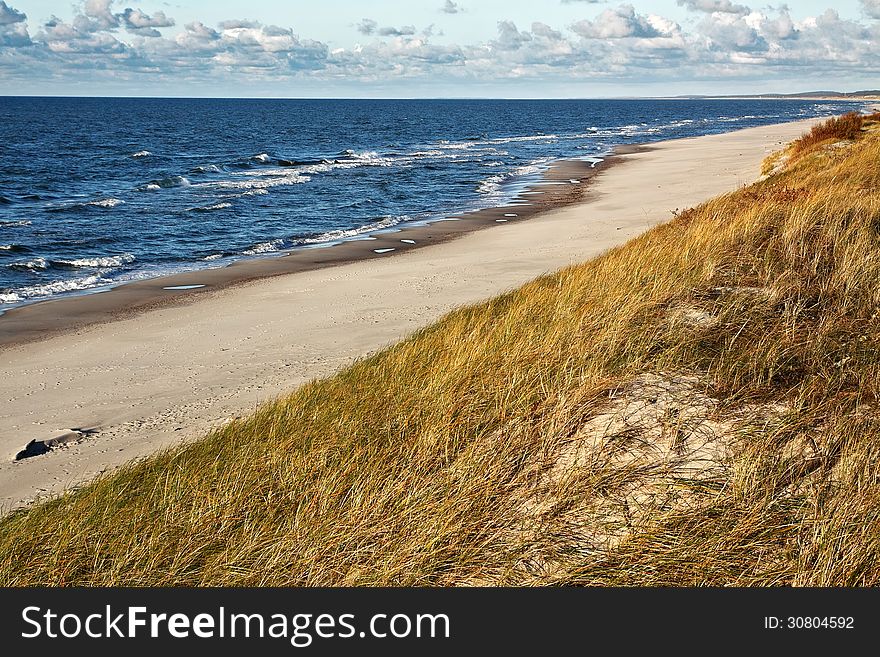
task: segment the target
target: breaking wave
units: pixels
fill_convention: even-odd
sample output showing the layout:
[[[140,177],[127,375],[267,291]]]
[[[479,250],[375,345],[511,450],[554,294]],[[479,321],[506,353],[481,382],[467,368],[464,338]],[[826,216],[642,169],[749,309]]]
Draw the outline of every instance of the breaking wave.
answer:
[[[13,290],[8,288],[0,291],[0,303],[10,304],[48,297],[67,292],[86,290],[110,284],[111,281],[99,275],[91,275],[83,277],[56,281],[48,283],[20,288]]]
[[[199,212],[209,212],[228,208],[232,207],[232,204],[228,202],[220,202],[215,204],[203,207],[197,207],[189,208],[188,211]]]
[[[191,182],[186,177],[177,175],[151,181],[139,189],[143,190],[156,191],[156,190],[190,186]]]
[[[116,198],[107,198],[99,200],[88,202],[85,205],[100,207],[105,208],[112,208],[125,203],[123,200]]]

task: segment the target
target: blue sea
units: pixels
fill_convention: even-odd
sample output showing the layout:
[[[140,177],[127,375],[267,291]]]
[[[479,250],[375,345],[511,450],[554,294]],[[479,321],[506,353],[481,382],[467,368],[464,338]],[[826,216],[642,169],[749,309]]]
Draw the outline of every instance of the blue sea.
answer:
[[[56,296],[104,289],[121,282],[198,268],[222,266],[237,259],[259,257],[295,248],[316,248],[405,222],[423,222],[466,211],[505,204],[555,160],[572,157],[598,162],[618,145],[702,135],[859,109],[859,103],[786,100],[582,100],[561,101],[461,100],[230,100],[0,97],[0,310]]]

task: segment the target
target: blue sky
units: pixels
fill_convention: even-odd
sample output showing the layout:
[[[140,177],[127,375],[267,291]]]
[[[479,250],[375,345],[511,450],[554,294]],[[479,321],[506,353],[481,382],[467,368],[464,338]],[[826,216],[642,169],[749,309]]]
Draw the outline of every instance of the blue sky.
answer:
[[[741,0],[675,0],[618,2],[595,0],[418,0],[373,2],[337,0],[279,2],[267,0],[203,0],[184,2],[109,0],[0,0],[0,87],[5,94],[247,96],[454,97],[580,97],[706,93],[788,92],[831,88],[845,90],[880,87],[880,0],[801,0],[787,4],[756,4]]]

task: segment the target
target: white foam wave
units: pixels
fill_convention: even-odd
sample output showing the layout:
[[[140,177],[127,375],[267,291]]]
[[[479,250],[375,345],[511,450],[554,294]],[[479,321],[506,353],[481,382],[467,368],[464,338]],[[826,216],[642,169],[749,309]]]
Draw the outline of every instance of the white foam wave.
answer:
[[[393,227],[408,217],[396,217],[388,216],[380,220],[357,228],[349,229],[344,229],[329,231],[314,237],[304,239],[299,242],[301,244],[316,244],[341,240],[352,238],[367,233]]]
[[[523,142],[544,141],[554,141],[559,139],[559,135],[551,134],[549,135],[540,135],[518,136],[507,137],[491,139],[485,142],[491,144],[499,144]]]
[[[116,268],[132,262],[136,259],[135,256],[129,253],[125,253],[117,256],[112,256],[89,258],[82,258],[68,261],[62,260],[57,262],[75,267],[106,268]]]
[[[218,254],[214,254],[207,256],[202,260],[206,261],[212,261],[217,260],[223,257],[223,254],[219,253]]]
[[[253,159],[260,162],[268,162],[270,159],[269,155],[265,153],[263,153],[253,156]]]
[[[309,182],[311,178],[296,171],[291,171],[287,169],[274,169],[258,172],[243,172],[238,175],[240,179],[215,181],[197,184],[196,187],[242,190],[265,190],[272,187],[299,184]],[[266,193],[253,191],[255,194]]]
[[[193,172],[198,173],[220,173],[223,171],[219,166],[211,164],[211,165],[198,166],[193,169]]]
[[[125,203],[123,200],[116,198],[108,198],[86,203],[86,205],[95,206],[105,208],[112,208]]]
[[[540,173],[550,158],[544,158],[516,168],[508,173],[498,174],[491,176],[479,184],[477,188],[478,193],[488,196],[495,196],[500,194],[502,186],[507,182],[517,178],[534,174]]]
[[[477,188],[478,193],[487,195],[495,193],[498,191],[501,185],[508,177],[505,173],[491,176],[479,184]]]
[[[131,155],[132,158],[139,158],[148,157],[153,155],[153,153],[147,150],[142,150]]]
[[[165,188],[188,187],[192,185],[189,179],[183,176],[177,176],[173,176],[159,180],[152,181],[141,188],[145,190],[154,191]]]
[[[19,220],[17,221],[0,221],[0,227],[7,228],[29,226],[32,222],[29,220]]]
[[[228,198],[236,198],[255,195],[264,195],[269,194],[268,189],[262,188],[255,188],[241,193],[228,195]]]
[[[193,207],[186,209],[189,211],[202,212],[206,212],[228,208],[233,206],[228,202],[219,202],[208,206],[201,206]]]
[[[245,255],[257,255],[265,253],[277,252],[281,249],[285,241],[281,239],[276,239],[266,242],[257,244],[241,252]]]
[[[38,257],[28,261],[22,262],[12,263],[8,266],[20,269],[22,268],[35,271],[48,269],[50,263],[44,258]]]
[[[27,287],[0,293],[0,303],[7,304],[16,303],[49,296],[65,292],[84,290],[106,285],[112,282],[98,275],[91,275],[85,277],[55,281],[49,283]]]
[[[438,148],[446,150],[468,150],[472,148],[475,144],[475,142],[456,142],[440,141]]]
[[[360,165],[383,166],[391,166],[394,162],[393,158],[383,156],[375,151],[367,151],[359,152],[349,149],[344,152],[353,162],[340,161],[335,163],[337,165],[348,165],[353,164]]]

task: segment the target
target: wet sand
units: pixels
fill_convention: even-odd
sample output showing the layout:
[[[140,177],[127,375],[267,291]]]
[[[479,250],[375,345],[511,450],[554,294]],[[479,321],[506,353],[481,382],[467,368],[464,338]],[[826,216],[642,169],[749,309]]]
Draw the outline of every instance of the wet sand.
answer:
[[[433,226],[434,236],[418,235],[415,228],[347,245],[122,286],[108,293],[30,306],[0,317],[4,345],[0,350],[0,508],[7,510],[82,482],[131,459],[191,439],[308,380],[328,374],[427,325],[458,305],[476,302],[518,286],[539,275],[593,257],[670,218],[673,213],[756,180],[764,156],[805,131],[812,122],[801,122],[661,143],[618,157],[587,184],[547,185],[524,197],[534,206],[514,206]],[[15,462],[14,457],[31,441],[53,441],[59,441],[51,452]],[[555,183],[584,177],[563,167]],[[162,290],[177,285],[207,285],[193,290]],[[554,205],[554,194],[581,194]],[[345,249],[361,249],[347,258],[339,254]],[[101,316],[90,304],[107,304]],[[216,283],[209,276],[233,276]]]

